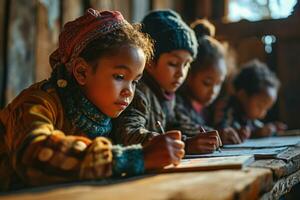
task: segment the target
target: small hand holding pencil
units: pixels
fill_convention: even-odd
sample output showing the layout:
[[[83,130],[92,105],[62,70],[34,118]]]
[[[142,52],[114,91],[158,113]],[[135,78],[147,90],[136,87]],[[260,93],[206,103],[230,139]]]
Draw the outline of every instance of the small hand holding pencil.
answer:
[[[186,154],[205,154],[215,152],[213,151],[217,150],[221,151],[220,147],[222,146],[222,142],[219,135],[217,130],[207,131],[202,127],[200,127],[200,133],[197,135],[187,139],[185,142],[186,146]]]
[[[157,122],[157,126],[161,129],[162,134],[154,137],[144,146],[144,151],[145,169],[149,170],[158,169],[164,166],[171,164],[175,165],[175,166],[179,164],[185,153],[184,148],[185,144],[181,141],[181,132],[177,130],[173,130],[165,132],[160,122]],[[151,151],[151,154],[146,153]]]

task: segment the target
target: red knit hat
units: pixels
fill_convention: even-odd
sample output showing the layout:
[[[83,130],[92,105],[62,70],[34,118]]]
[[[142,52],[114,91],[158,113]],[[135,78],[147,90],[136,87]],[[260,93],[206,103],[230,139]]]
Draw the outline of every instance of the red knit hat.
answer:
[[[71,73],[71,61],[78,56],[87,45],[92,41],[106,34],[115,30],[128,23],[123,17],[121,13],[117,11],[104,11],[100,12],[91,8],[89,8],[84,15],[76,19],[65,24],[62,31],[59,36],[59,46],[50,56],[50,64],[52,68],[55,68],[57,64],[64,64]]]

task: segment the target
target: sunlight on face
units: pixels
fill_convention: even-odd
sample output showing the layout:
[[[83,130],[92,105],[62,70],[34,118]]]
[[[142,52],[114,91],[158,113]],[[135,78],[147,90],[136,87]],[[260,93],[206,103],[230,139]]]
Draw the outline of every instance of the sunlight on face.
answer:
[[[215,100],[219,93],[223,82],[224,82],[227,72],[226,64],[225,63],[224,59],[219,59],[217,62],[211,65],[206,67],[202,70],[199,71],[194,74],[190,74],[188,78],[187,83],[189,88],[192,93],[192,97],[198,102],[203,105],[206,106],[210,104]]]
[[[144,52],[140,48],[129,46],[123,46],[116,51],[113,55],[102,56],[99,60],[97,66],[96,71],[90,71],[87,76],[87,81],[83,88],[86,95],[89,100],[106,115],[113,118],[118,116],[131,102],[133,98],[137,82],[141,78],[145,63],[146,60]]]
[[[184,81],[187,75],[188,69],[189,71],[190,64],[193,60],[191,55],[188,51],[184,50],[176,50],[170,52],[161,54],[157,61],[153,66],[149,67],[147,67],[147,71],[153,76],[163,90],[164,90],[171,93],[175,92]]]
[[[247,101],[246,99],[243,106],[248,119],[263,119],[266,115],[268,111],[273,105],[277,98],[277,89],[275,88],[267,88],[266,90],[254,95],[250,96],[249,95]]]

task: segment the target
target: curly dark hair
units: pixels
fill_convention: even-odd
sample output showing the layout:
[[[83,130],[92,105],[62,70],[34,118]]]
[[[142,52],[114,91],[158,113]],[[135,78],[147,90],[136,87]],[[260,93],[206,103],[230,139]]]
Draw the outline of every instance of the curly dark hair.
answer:
[[[91,42],[87,46],[79,55],[83,58],[96,69],[96,63],[101,56],[108,55],[114,52],[118,49],[123,45],[128,45],[136,47],[141,48],[145,54],[147,62],[152,59],[153,53],[153,42],[151,38],[146,34],[141,32],[141,24],[127,24],[118,29],[105,35]]]
[[[280,85],[280,82],[276,75],[271,71],[265,63],[260,62],[260,61],[255,59],[243,65],[240,71],[235,77],[233,81],[233,85],[236,92],[237,91],[243,90],[249,95],[253,95],[257,94],[270,87],[278,89]]]
[[[215,33],[215,29],[214,25],[209,22],[208,20],[204,19],[198,19],[191,24],[191,28],[195,31],[198,42],[198,53],[196,58],[192,64],[190,69],[192,73],[200,71],[204,69],[208,66],[215,63],[216,62],[220,59],[225,59],[225,49],[223,45],[217,40],[214,37]]]

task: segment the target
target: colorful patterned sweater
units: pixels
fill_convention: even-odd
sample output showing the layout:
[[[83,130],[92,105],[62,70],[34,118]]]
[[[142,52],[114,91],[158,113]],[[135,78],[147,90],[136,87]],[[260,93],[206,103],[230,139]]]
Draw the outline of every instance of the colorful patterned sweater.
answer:
[[[128,147],[115,146],[111,144],[109,138],[112,136],[109,134],[104,137],[89,138],[84,132],[75,126],[68,120],[64,111],[63,105],[57,92],[53,87],[44,87],[49,83],[46,81],[42,81],[25,90],[11,103],[7,107],[0,111],[0,190],[12,189],[31,185],[43,185],[76,180],[95,179],[126,174],[133,175],[143,173],[144,169],[144,164],[141,144]]]

